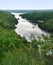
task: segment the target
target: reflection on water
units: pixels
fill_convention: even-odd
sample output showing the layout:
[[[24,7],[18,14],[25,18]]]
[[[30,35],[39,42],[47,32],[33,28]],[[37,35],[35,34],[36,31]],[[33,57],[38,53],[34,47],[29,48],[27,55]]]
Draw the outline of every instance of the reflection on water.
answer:
[[[20,16],[19,15],[23,13],[11,13],[14,14],[16,19],[20,19],[17,21],[19,22],[16,26],[15,32],[20,35],[22,36],[20,37],[25,37],[26,40],[30,42],[32,41],[30,40],[36,39],[38,40],[40,37],[42,41],[43,40],[42,35],[45,34],[43,35],[48,35],[50,34],[46,33],[39,28],[38,25],[39,24],[34,25],[28,21],[29,20],[24,19]]]

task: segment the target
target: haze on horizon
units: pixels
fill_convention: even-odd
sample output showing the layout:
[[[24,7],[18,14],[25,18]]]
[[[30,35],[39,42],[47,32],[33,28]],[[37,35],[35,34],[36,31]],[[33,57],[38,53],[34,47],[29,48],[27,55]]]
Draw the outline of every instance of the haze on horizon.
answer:
[[[53,9],[53,0],[0,0],[0,10],[4,10],[7,9],[12,10],[10,9],[18,10],[16,9],[22,10],[26,10],[24,9],[28,10],[26,9],[31,10],[29,9],[33,10],[46,9]]]

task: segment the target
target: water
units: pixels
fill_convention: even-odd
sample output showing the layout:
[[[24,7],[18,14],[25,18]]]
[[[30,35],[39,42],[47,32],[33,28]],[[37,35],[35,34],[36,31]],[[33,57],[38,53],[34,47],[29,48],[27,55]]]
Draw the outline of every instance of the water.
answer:
[[[15,32],[22,37],[25,37],[26,40],[30,42],[32,41],[30,40],[36,39],[36,40],[40,39],[43,40],[42,34],[43,36],[43,34],[48,36],[49,34],[41,30],[38,26],[38,24],[34,25],[33,24],[29,22],[29,20],[24,19],[20,16],[19,15],[24,13],[11,13],[16,16],[15,17],[17,20],[19,17],[18,24],[14,26],[16,26]]]

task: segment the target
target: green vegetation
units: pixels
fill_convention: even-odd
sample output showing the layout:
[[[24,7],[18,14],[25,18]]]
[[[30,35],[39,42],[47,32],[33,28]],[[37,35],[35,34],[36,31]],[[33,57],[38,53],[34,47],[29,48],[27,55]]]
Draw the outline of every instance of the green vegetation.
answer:
[[[14,15],[12,15],[8,12],[6,12],[0,11],[0,26],[1,26],[8,29],[14,29],[15,28],[15,24],[17,24],[18,23],[16,19],[15,20]]]
[[[15,24],[17,24],[17,20],[15,19],[14,15],[13,15],[8,12],[6,12],[0,11],[0,65],[53,65],[53,54],[52,54],[48,54],[49,50],[50,51],[53,53],[53,35],[52,33],[51,38],[44,37],[45,41],[43,42],[44,41],[39,41],[33,40],[32,42],[28,42],[23,38],[22,38],[14,32]]]
[[[53,12],[49,11],[44,11],[46,12],[42,11],[44,12],[39,11],[41,12],[38,11],[38,12],[29,13],[20,15],[21,16],[24,18],[28,19],[28,21],[29,19],[31,23],[32,22],[34,24],[38,23],[40,28],[48,32],[51,32],[52,34],[53,30]]]

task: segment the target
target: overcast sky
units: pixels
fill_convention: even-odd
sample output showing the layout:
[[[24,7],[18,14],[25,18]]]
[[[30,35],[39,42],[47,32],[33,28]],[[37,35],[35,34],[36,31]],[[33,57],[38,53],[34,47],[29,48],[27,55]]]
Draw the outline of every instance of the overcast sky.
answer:
[[[53,0],[0,0],[0,9],[53,9]]]

